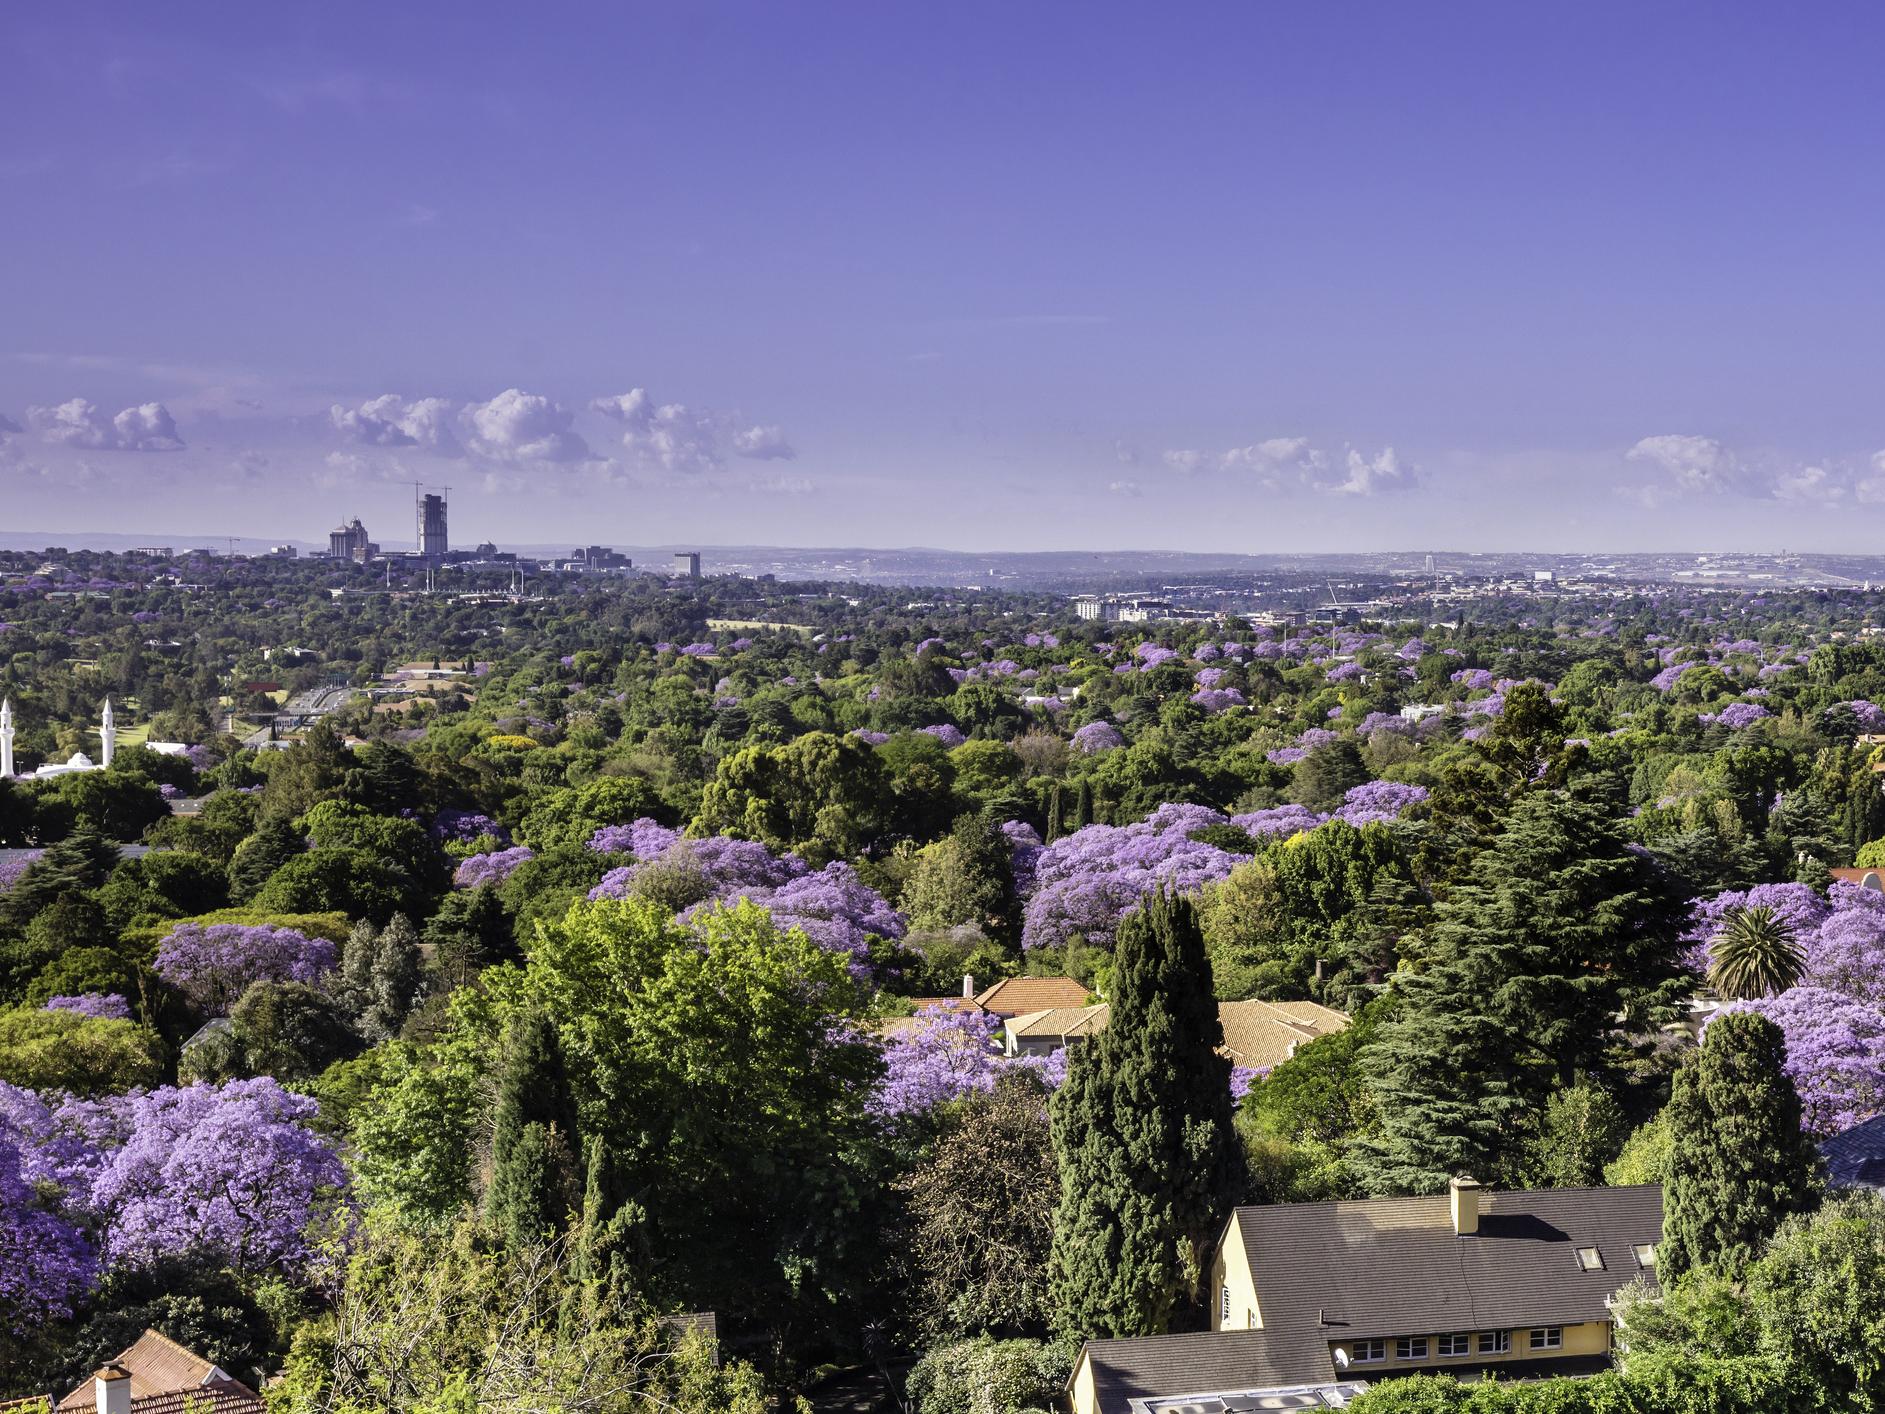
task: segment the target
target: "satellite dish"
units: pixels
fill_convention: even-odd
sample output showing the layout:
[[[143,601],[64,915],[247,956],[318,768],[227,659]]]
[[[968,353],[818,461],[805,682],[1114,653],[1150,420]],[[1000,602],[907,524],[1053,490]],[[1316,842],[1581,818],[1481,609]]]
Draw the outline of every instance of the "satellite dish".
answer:
[[[1334,1347],[1333,1354],[1334,1363],[1338,1369],[1347,1369],[1350,1362],[1349,1354],[1346,1348],[1338,1345]]]

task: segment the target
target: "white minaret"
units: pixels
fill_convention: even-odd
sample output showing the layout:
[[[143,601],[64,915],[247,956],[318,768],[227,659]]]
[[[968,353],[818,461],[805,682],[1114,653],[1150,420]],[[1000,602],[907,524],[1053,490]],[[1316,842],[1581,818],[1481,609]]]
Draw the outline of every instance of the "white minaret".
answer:
[[[115,721],[110,698],[106,697],[103,706],[101,728],[102,749],[100,767],[107,769],[111,766],[115,750]]]
[[[9,699],[0,701],[0,779],[10,778],[14,773],[14,746],[15,732]]]

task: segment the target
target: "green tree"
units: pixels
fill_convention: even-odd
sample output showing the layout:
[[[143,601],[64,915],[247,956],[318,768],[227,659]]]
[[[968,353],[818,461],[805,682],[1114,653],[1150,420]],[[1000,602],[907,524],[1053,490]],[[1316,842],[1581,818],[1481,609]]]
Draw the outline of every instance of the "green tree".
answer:
[[[1242,1187],[1241,1150],[1233,1131],[1228,1062],[1215,1050],[1222,1040],[1209,961],[1190,901],[1168,893],[1153,896],[1118,928],[1107,1029],[1072,1052],[1068,1077],[1052,1104],[1053,1128],[1062,1198],[1055,1222],[1051,1273],[1057,1322],[1069,1333],[1114,1336],[1162,1333],[1197,1296],[1211,1245]]]
[[[361,1035],[376,1043],[396,1035],[420,999],[424,983],[418,933],[405,914],[395,914],[382,929],[364,920],[354,925],[341,952],[339,975],[334,989],[337,999],[354,1019]]]
[[[535,800],[519,825],[519,839],[541,853],[551,849],[584,847],[597,830],[607,825],[624,824],[645,816],[668,823],[673,815],[650,782],[638,776],[599,776],[578,786],[551,791]]]
[[[131,1021],[87,1017],[70,1011],[23,1008],[0,1012],[0,1081],[34,1090],[67,1091],[84,1096],[121,1093],[132,1088],[153,1086],[162,1076],[161,1051],[155,1034]]]
[[[1767,905],[1735,909],[1710,941],[1709,982],[1719,996],[1728,1001],[1750,1001],[1778,994],[1799,982],[1807,963],[1790,924]]]
[[[1519,799],[1500,834],[1440,902],[1424,935],[1420,970],[1397,974],[1398,1011],[1363,1057],[1382,1130],[1358,1143],[1353,1156],[1371,1189],[1380,1192],[1436,1192],[1455,1174],[1493,1175],[1511,1155],[1526,1113],[1541,1107],[1551,1090],[1601,1070],[1617,1016],[1644,1026],[1673,1006],[1684,985],[1676,962],[1683,907],[1654,863],[1636,853],[1595,804],[1543,791]]]
[[[1546,1104],[1539,1131],[1532,1143],[1527,1169],[1532,1187],[1594,1187],[1602,1182],[1605,1166],[1617,1157],[1628,1133],[1627,1121],[1614,1095],[1587,1082],[1552,1093]]]
[[[1792,1080],[1785,1074],[1786,1045],[1779,1027],[1755,1013],[1744,1012],[1720,1015],[1706,1028],[1702,1043],[1676,1073],[1667,1112],[1673,1149],[1665,1195],[1664,1240],[1659,1251],[1659,1270],[1665,1280],[1677,1279],[1696,1267],[1711,1266],[1738,1277],[1787,1216],[1812,1209],[1818,1198],[1822,1170],[1816,1150],[1801,1129],[1801,1104]]]
[[[438,976],[446,990],[462,985],[485,968],[499,962],[521,959],[515,944],[511,919],[498,889],[486,884],[473,889],[453,891],[444,897],[437,912],[426,923],[423,940],[431,947]]]
[[[357,1055],[363,1044],[340,1007],[329,996],[306,983],[263,982],[252,984],[232,1009],[229,1020],[233,1051],[244,1076],[269,1075],[290,1084],[312,1079],[331,1065]]]
[[[1012,948],[1019,944],[1020,906],[1013,881],[1012,848],[996,822],[982,816],[966,815],[960,818],[948,837],[924,848],[905,889],[902,903],[914,926],[938,930],[967,924],[977,926],[985,935]]]
[[[694,829],[700,833],[730,833],[764,842],[776,850],[794,850],[815,860],[855,856],[876,841],[890,790],[886,769],[874,750],[853,738],[812,732],[782,746],[751,746],[723,759],[704,791]]]
[[[575,1208],[578,1164],[581,1148],[574,1103],[557,1029],[542,1012],[532,1009],[514,1019],[508,1032],[492,1123],[492,1170],[486,1197],[488,1220],[512,1244],[539,1242],[564,1231]]]
[[[1371,776],[1353,739],[1345,737],[1313,749],[1296,765],[1289,798],[1314,811],[1329,812],[1340,806],[1347,791],[1370,780]]]
[[[645,1213],[644,1293],[674,1309],[710,1309],[768,1331],[784,1352],[865,1322],[872,1289],[887,1265],[880,1241],[881,1154],[867,1106],[882,1068],[876,1046],[846,1035],[864,1016],[865,997],[844,959],[795,932],[782,933],[755,904],[711,910],[684,925],[642,899],[578,904],[533,947],[527,982],[531,998],[560,1024],[587,1127],[610,1147],[621,1187]]]
[[[229,868],[229,889],[231,897],[240,903],[254,898],[273,875],[291,860],[303,854],[307,848],[305,836],[285,819],[273,819],[262,824],[236,847]]]
[[[1030,1076],[1005,1076],[990,1095],[970,1099],[951,1117],[926,1160],[902,1180],[912,1219],[912,1236],[905,1253],[917,1326],[925,1340],[943,1340],[966,1335],[1044,1333],[1051,1321],[1047,1284],[1058,1178],[1044,1092]]]

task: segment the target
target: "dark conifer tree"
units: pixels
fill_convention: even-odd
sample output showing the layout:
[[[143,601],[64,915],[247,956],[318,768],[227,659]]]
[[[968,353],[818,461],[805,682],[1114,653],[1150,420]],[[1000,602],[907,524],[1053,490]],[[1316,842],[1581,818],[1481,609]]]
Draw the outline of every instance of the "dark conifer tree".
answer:
[[[237,902],[245,902],[252,898],[281,867],[306,850],[306,837],[285,819],[274,819],[265,822],[237,847],[229,869],[230,896]]]
[[[1672,1132],[1671,1172],[1665,1191],[1664,1239],[1658,1253],[1659,1277],[1669,1282],[1698,1267],[1711,1266],[1737,1278],[1789,1215],[1811,1210],[1820,1198],[1821,1168],[1818,1153],[1801,1128],[1801,1101],[1784,1068],[1786,1040],[1778,1027],[1754,1012],[1721,1015],[1708,1026],[1701,1044],[1676,1073],[1665,1116]]]
[[[1118,929],[1108,1027],[1071,1054],[1068,1079],[1053,1102],[1053,1125],[1063,1201],[1056,1216],[1051,1276],[1057,1323],[1066,1331],[1095,1337],[1155,1334],[1192,1320],[1208,1257],[1242,1185],[1241,1153],[1232,1126],[1228,1061],[1216,1052],[1222,1038],[1208,957],[1191,902],[1169,894],[1153,897]]]
[[[1682,903],[1658,865],[1632,849],[1598,806],[1551,792],[1521,797],[1493,844],[1476,858],[1468,875],[1437,905],[1420,950],[1424,965],[1395,979],[1401,1006],[1362,1058],[1381,1121],[1380,1132],[1360,1142],[1353,1156],[1369,1188],[1380,1193],[1438,1191],[1455,1173],[1497,1179],[1515,1152],[1521,1114],[1541,1108],[1550,1092],[1602,1068],[1619,1013],[1644,1026],[1674,1006],[1686,986],[1677,963]]]
[[[559,1040],[552,1022],[539,1011],[519,1016],[508,1033],[492,1128],[492,1167],[486,1198],[488,1219],[499,1234],[514,1242],[538,1241],[564,1230],[575,1203],[579,1145],[574,1103]]]
[[[1091,781],[1083,777],[1078,785],[1072,824],[1072,828],[1076,830],[1094,822],[1094,797]]]
[[[515,945],[512,922],[496,886],[484,885],[476,888],[449,892],[425,927],[424,940],[433,946],[433,959],[443,986],[447,989],[462,985],[485,967],[504,961],[517,960],[522,956]]]

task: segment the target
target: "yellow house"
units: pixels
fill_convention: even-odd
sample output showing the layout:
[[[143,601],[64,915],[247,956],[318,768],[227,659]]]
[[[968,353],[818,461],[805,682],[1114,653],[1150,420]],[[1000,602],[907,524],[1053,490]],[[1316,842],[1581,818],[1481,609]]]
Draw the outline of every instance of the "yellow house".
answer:
[[[1654,1280],[1663,1201],[1658,1185],[1491,1193],[1470,1180],[1455,1180],[1447,1194],[1430,1197],[1237,1208],[1220,1239],[1210,1276],[1212,1331],[1192,1335],[1090,1342],[1083,1348],[1068,1389],[1074,1414],[1157,1414],[1184,1409],[1340,1407],[1355,1386],[1382,1377],[1427,1371],[1471,1378],[1595,1373],[1611,1359],[1610,1300],[1618,1289],[1640,1277]]]

